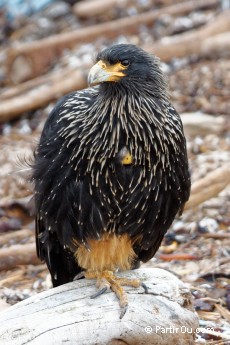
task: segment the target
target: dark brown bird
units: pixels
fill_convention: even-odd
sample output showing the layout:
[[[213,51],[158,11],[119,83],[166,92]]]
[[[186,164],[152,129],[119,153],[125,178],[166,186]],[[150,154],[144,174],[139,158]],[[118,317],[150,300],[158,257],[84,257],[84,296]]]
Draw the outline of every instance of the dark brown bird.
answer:
[[[69,94],[59,101],[47,120],[36,152],[33,170],[33,180],[35,184],[36,222],[36,236],[38,256],[47,263],[54,287],[72,281],[76,275],[83,275],[87,278],[96,278],[100,293],[109,286],[114,290],[120,299],[123,317],[128,302],[121,285],[141,286],[140,281],[119,279],[113,274],[118,270],[126,270],[138,267],[140,261],[146,262],[152,258],[159,247],[164,235],[178,212],[182,212],[184,204],[188,200],[190,191],[190,178],[186,150],[186,143],[180,117],[169,101],[166,81],[156,57],[133,45],[119,44],[108,48],[98,54],[96,63],[90,71],[88,79],[90,88]]]

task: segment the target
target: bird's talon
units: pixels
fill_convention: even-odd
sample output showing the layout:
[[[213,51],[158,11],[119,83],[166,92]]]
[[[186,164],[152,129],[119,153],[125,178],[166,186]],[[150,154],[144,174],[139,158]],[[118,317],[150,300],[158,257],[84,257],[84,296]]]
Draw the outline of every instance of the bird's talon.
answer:
[[[80,280],[78,279],[85,278],[85,272],[83,271],[79,273],[73,278],[73,281]]]
[[[126,313],[127,309],[128,309],[128,305],[126,305],[121,308],[120,319],[122,319]]]
[[[105,293],[108,289],[109,288],[105,287],[97,291],[98,292],[94,294],[89,298],[93,299],[96,298],[101,295]]]
[[[148,288],[145,283],[142,282],[141,285],[144,289],[145,293],[146,294],[150,293],[149,292]]]

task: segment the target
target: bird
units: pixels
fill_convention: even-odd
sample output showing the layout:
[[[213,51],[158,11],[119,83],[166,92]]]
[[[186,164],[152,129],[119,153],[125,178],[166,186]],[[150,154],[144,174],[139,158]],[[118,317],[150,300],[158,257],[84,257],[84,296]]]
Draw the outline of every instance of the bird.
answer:
[[[52,281],[54,287],[70,282],[76,278],[96,279],[97,292],[93,298],[111,288],[119,298],[122,318],[128,308],[128,299],[123,286],[142,287],[148,292],[144,283],[136,279],[126,279],[117,277],[116,272],[138,268],[141,262],[147,262],[153,257],[160,245],[164,236],[178,213],[182,213],[185,204],[189,197],[191,182],[183,126],[179,115],[170,102],[167,80],[162,70],[159,58],[132,44],[116,44],[106,48],[98,53],[94,66],[90,70],[88,76],[88,88],[68,94],[59,100],[47,119],[35,152],[32,167],[32,179],[34,186],[36,229],[36,245],[38,257],[46,263],[51,275]]]

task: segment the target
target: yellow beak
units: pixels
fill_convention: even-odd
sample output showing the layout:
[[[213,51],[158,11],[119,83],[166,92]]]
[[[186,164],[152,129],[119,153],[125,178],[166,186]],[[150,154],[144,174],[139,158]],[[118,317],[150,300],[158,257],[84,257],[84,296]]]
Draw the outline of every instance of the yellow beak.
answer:
[[[88,78],[88,82],[89,86],[94,86],[101,83],[106,82],[116,82],[125,75],[122,71],[126,68],[120,64],[122,63],[119,62],[113,65],[106,64],[106,63],[101,60],[100,60],[92,67],[89,73]]]

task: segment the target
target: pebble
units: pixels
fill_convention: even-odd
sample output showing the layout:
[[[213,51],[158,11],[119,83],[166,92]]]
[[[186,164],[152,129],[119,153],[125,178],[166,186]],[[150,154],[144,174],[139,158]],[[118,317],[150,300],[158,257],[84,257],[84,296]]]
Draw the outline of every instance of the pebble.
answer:
[[[219,226],[216,220],[211,218],[205,217],[199,222],[198,226],[198,230],[203,233],[205,232],[214,233],[218,230]]]

